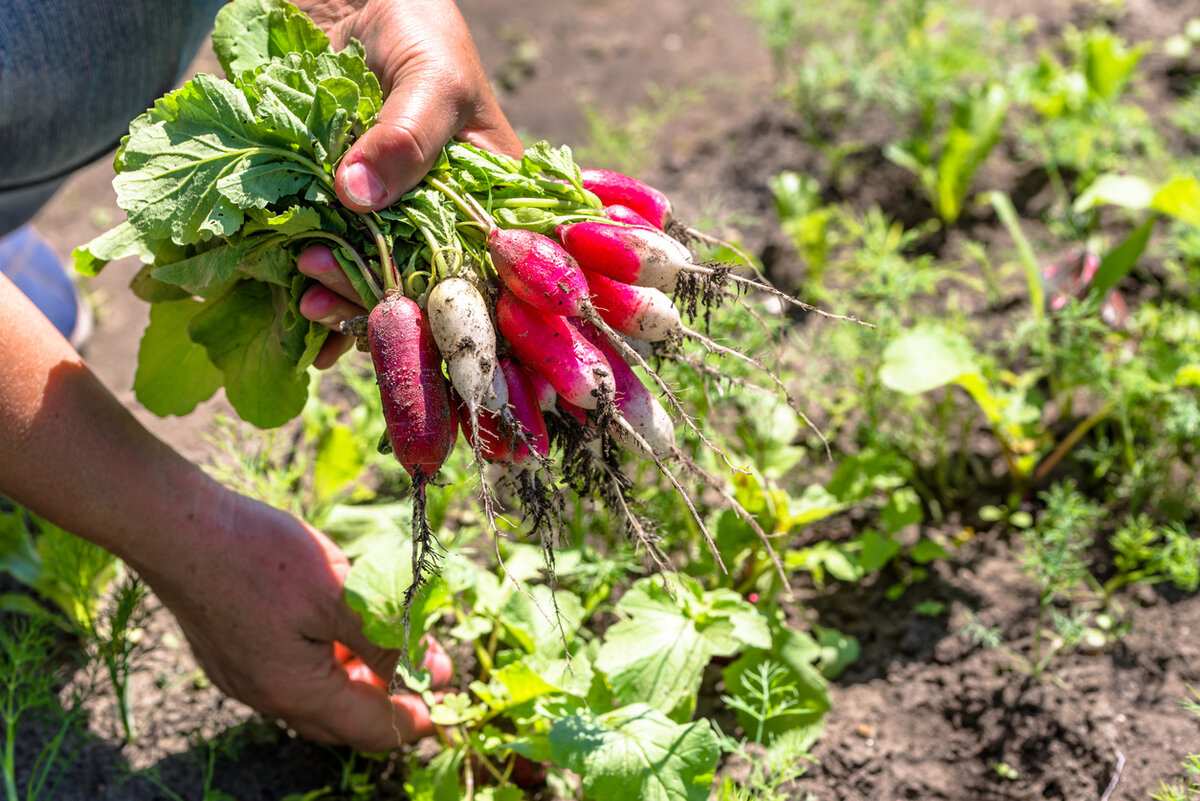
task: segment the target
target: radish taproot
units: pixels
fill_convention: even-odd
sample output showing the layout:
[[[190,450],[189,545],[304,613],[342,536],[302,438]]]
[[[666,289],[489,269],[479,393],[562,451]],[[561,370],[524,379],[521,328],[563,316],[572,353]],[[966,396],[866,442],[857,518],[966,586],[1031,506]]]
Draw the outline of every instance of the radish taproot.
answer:
[[[395,456],[414,480],[427,479],[438,471],[451,451],[457,432],[457,419],[442,370],[441,359],[427,318],[413,300],[394,293],[372,308],[368,320],[367,336],[382,400],[384,419]]]
[[[433,337],[446,364],[446,370],[451,383],[464,403],[472,429],[476,428],[479,412],[496,393],[494,378],[496,370],[496,338],[485,299],[473,282],[452,276],[437,283],[429,293],[426,310]]]
[[[489,252],[502,282],[520,299],[544,314],[571,316],[581,315],[589,305],[587,283],[575,259],[554,240],[533,231],[497,228],[488,235]]]

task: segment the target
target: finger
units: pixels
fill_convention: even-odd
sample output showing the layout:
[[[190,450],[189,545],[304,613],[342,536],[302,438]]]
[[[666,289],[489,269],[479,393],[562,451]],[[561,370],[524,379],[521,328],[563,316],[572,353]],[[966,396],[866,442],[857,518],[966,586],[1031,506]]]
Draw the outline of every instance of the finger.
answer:
[[[299,305],[300,314],[312,321],[321,323],[337,331],[340,322],[360,316],[365,312],[361,307],[337,293],[321,285],[313,285],[302,295]]]
[[[363,632],[363,623],[360,615],[344,603],[338,611],[335,627],[334,638],[345,645],[367,665],[374,673],[390,682],[395,674],[395,669],[399,661],[399,652],[394,649],[385,649],[370,641]]]
[[[315,279],[331,291],[357,304],[360,298],[331,250],[321,244],[307,248],[297,257],[297,268],[303,274]]]
[[[325,370],[333,366],[337,361],[354,343],[354,337],[349,336],[338,333],[331,333],[323,344],[312,365],[320,370]]]
[[[435,690],[443,689],[449,686],[453,676],[453,661],[438,640],[431,635],[427,635],[422,641],[425,651],[422,666],[429,670],[431,678],[431,687]]]
[[[390,698],[382,691],[365,682],[350,680],[342,668],[331,680],[339,682],[338,690],[309,706],[288,723],[303,736],[320,742],[344,744],[364,752],[382,752],[416,740],[434,732],[428,709],[422,700],[415,696],[397,696]]]
[[[455,92],[442,92],[445,79],[433,70],[422,73],[414,71],[393,87],[375,125],[362,136],[347,154],[339,167],[335,185],[342,203],[358,212],[383,208],[417,184],[429,170],[444,144],[467,123],[473,110]]]

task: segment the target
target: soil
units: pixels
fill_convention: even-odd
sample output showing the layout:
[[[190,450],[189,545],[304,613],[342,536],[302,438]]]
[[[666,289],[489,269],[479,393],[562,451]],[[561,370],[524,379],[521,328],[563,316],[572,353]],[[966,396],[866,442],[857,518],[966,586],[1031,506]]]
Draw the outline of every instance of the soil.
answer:
[[[1027,646],[1037,599],[1006,545],[993,533],[981,530],[952,562],[937,563],[930,578],[893,602],[883,597],[894,576],[822,592],[803,587],[803,600],[826,624],[859,638],[863,654],[832,686],[833,706],[807,775],[788,790],[794,798],[852,799],[1098,799],[1115,783],[1111,799],[1143,799],[1176,774],[1183,755],[1200,751],[1200,722],[1178,709],[1189,684],[1200,688],[1200,597],[1144,590],[1123,599],[1131,610],[1130,633],[1107,647],[1061,655],[1041,682],[1025,677],[1002,652],[973,645],[959,634],[971,612],[1000,631],[1004,643]],[[588,137],[589,110],[619,121],[680,91],[699,97],[669,117],[646,147],[644,176],[671,194],[683,219],[726,220],[784,284],[800,275],[796,259],[777,233],[766,179],[782,170],[816,169],[821,157],[801,141],[799,123],[774,102],[770,61],[753,25],[727,0],[593,0],[587,4],[529,0],[519,4],[460,0],[508,116],[527,138],[579,143]],[[169,612],[155,607],[134,677],[134,715],[143,728],[135,743],[123,744],[109,693],[89,701],[89,740],[52,797],[66,801],[146,801],[169,798],[139,771],[152,770],[183,799],[200,799],[207,751],[195,738],[228,731],[211,785],[241,801],[275,799],[339,782],[346,753],[298,740],[197,679],[196,666]],[[91,367],[143,424],[188,457],[202,462],[212,455],[203,435],[227,406],[217,397],[186,418],[159,419],[138,406],[131,391],[138,341],[147,319],[146,307],[126,289],[137,265],[118,262],[88,285],[99,325],[85,352]],[[118,220],[107,162],[80,171],[35,221],[64,255]],[[876,156],[859,185],[844,187],[844,200],[860,208],[876,202],[907,223],[929,214],[907,174]],[[1160,38],[1181,29],[1189,4],[1169,0],[1127,0],[1114,24],[1128,38]],[[1080,2],[980,2],[991,14],[1039,14],[1041,29],[1052,33],[1081,15]],[[1002,163],[981,176],[989,188],[1016,189],[1023,177]],[[962,229],[985,241],[1001,241],[994,220],[966,220]],[[1172,85],[1164,65],[1150,58],[1155,77],[1142,91],[1166,97]],[[918,613],[918,603],[943,602],[948,613],[933,617]],[[879,143],[879,131],[846,131],[846,137]],[[215,71],[212,56],[203,54],[195,68]],[[394,775],[379,785],[402,798]]]

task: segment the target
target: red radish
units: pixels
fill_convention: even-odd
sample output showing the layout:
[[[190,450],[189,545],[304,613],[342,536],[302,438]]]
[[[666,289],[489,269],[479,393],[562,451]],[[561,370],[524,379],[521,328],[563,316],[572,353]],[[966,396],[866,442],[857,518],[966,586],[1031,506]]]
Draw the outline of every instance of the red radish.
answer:
[[[415,481],[427,478],[437,472],[451,451],[457,432],[457,421],[441,366],[441,358],[427,319],[415,302],[399,294],[391,294],[373,308],[369,316],[367,337],[381,394],[384,415],[391,444],[397,459]]]
[[[334,655],[339,662],[344,663],[352,659],[357,658],[353,651],[341,643],[336,641],[333,643]]]
[[[589,270],[584,270],[594,307],[604,321],[616,331],[643,340],[654,342],[663,340],[672,334],[680,331],[682,324],[679,312],[667,295],[658,289],[627,284]]]
[[[582,426],[589,427],[591,423],[585,410],[571,403],[560,397],[557,401],[557,407],[559,411],[564,412],[576,420]]]
[[[672,454],[675,449],[675,428],[670,416],[608,340],[591,325],[585,323],[579,326],[582,332],[604,355],[612,368],[615,388],[614,404],[630,425],[650,447],[655,455],[662,457]],[[613,433],[626,448],[640,456],[649,458],[641,444],[619,427]]]
[[[496,339],[488,308],[483,296],[473,283],[463,278],[451,277],[438,282],[430,292],[426,307],[429,325],[438,348],[445,361],[450,381],[463,401],[473,429],[480,410],[495,393],[494,382],[496,363]]]
[[[502,433],[499,417],[490,411],[482,410],[477,416],[477,431],[465,428],[464,435],[472,446],[477,449],[478,455],[489,462],[510,462],[513,456],[512,437]],[[461,411],[466,412],[466,402],[459,396],[458,401]]]
[[[515,448],[515,463],[526,466],[534,456],[544,460],[549,454],[549,439],[537,392],[526,371],[513,359],[501,356],[499,365],[508,384],[510,401],[513,416],[521,428]]]
[[[530,369],[518,362],[514,362],[518,370],[529,383],[535,394],[540,409],[544,412],[554,411],[556,409],[557,393],[549,382],[539,373]]]
[[[605,216],[612,221],[629,225],[651,228],[655,227],[638,213],[626,206],[618,204],[610,205],[604,207]]]
[[[690,252],[681,244],[659,231],[618,225],[603,221],[586,221],[558,226],[557,233],[564,247],[583,268],[626,283],[652,287],[665,291],[673,291],[679,273],[685,271],[711,273],[711,269],[692,263]]]
[[[501,332],[508,341],[516,357],[527,367],[540,373],[554,388],[561,397],[585,409],[597,408],[603,398],[611,398],[613,387],[610,368],[604,356],[561,316],[543,313],[523,301],[508,289],[503,288],[497,303],[497,320]]]
[[[603,169],[590,168],[581,170],[584,188],[594,193],[605,206],[614,205],[622,205],[631,209],[659,230],[665,230],[674,218],[671,203],[664,193],[639,180],[623,174]]]
[[[557,242],[541,234],[521,229],[504,229],[496,228],[488,236],[489,251],[502,281],[521,300],[546,314],[576,316],[584,314],[588,306],[588,288],[578,264]]]

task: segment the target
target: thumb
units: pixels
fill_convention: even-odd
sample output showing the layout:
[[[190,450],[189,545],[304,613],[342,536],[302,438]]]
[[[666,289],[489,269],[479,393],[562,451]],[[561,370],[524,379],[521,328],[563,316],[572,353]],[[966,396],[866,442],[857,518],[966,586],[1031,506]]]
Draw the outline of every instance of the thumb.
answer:
[[[445,83],[432,76],[414,71],[392,88],[376,123],[355,143],[339,165],[335,185],[341,202],[355,211],[371,211],[387,206],[413,187],[423,178],[435,161],[443,145],[461,129],[473,113],[469,103],[445,88]]]

